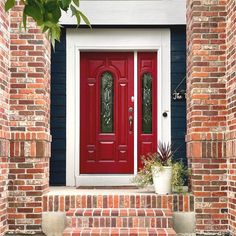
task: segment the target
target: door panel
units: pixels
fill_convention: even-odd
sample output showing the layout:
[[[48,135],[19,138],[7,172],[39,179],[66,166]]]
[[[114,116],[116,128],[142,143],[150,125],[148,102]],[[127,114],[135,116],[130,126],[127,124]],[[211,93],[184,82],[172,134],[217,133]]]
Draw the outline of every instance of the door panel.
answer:
[[[134,106],[131,98],[133,95],[133,53],[107,53],[103,52],[91,53],[82,52],[81,55],[81,62],[80,66],[81,70],[80,81],[81,88],[80,93],[80,112],[81,116],[80,121],[80,174],[132,174],[134,169],[133,166],[133,122],[130,126],[129,116],[133,117],[133,111],[129,113],[129,108]]]
[[[156,152],[157,148],[157,52],[143,52],[138,54],[138,168],[140,169],[142,166],[141,160],[141,156],[151,152]]]

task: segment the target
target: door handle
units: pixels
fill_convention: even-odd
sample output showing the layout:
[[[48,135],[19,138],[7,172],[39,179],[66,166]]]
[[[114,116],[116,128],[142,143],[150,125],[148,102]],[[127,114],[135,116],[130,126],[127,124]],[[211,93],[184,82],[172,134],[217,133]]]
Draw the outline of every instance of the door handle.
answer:
[[[129,129],[130,133],[132,133],[133,127],[133,117],[131,114],[129,117]]]

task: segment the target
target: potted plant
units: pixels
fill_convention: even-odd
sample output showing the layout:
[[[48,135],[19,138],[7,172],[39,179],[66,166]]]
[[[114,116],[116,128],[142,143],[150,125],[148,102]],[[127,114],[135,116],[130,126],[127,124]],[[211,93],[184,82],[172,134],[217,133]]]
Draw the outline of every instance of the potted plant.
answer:
[[[134,178],[134,182],[140,186],[146,186],[154,184],[155,192],[158,194],[170,194],[172,191],[172,187],[176,192],[181,192],[183,188],[185,178],[187,174],[187,170],[184,165],[180,162],[173,162],[173,156],[172,145],[160,142],[158,145],[158,149],[156,153],[150,153],[142,157],[143,167],[139,172],[137,176]]]

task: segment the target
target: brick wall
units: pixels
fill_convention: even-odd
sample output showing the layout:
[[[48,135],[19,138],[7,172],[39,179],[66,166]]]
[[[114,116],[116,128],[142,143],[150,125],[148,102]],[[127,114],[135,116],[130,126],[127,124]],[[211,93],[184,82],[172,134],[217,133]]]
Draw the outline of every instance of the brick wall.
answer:
[[[41,231],[42,195],[48,190],[49,176],[50,136],[50,59],[50,46],[48,41],[32,21],[28,23],[27,33],[26,31],[19,32],[19,23],[21,19],[22,6],[18,2],[16,7],[10,13],[10,70],[11,74],[10,81],[10,104],[9,125],[11,133],[10,144],[9,178],[8,217],[9,230],[12,232],[22,233],[26,233]]]
[[[235,37],[236,31],[235,16],[236,8],[234,0],[187,0],[187,43],[188,47],[187,78],[187,154],[192,172],[192,189],[195,197],[196,225],[197,232],[201,234],[222,232],[230,230],[232,235],[236,234],[236,146],[236,73]],[[8,16],[4,13],[3,6],[4,1],[0,1],[0,134],[0,236],[7,230],[17,233],[32,233],[41,231],[41,215],[43,208],[43,195],[47,192],[49,180],[50,134],[50,112],[50,46],[47,40],[35,26],[34,22],[29,22],[27,32],[19,32],[19,25],[22,7],[18,4],[10,14],[10,22]],[[50,209],[50,195],[48,200]]]
[[[9,144],[8,114],[9,106],[9,73],[8,69],[9,63],[9,16],[4,13],[4,8],[3,1],[0,1],[0,13],[1,11],[0,18],[0,235],[3,235],[7,228],[7,182],[8,166]]]
[[[197,232],[201,234],[206,233],[212,233],[228,231],[227,186],[227,169],[226,146],[225,138],[227,109],[226,106],[226,29],[226,0],[189,0],[187,3],[187,68],[187,130],[188,130],[186,138],[187,144],[187,154],[192,172],[192,189],[195,196],[196,226]]]
[[[233,0],[229,0],[227,6],[227,75],[227,108],[228,112],[227,123],[227,149],[228,165],[229,195],[229,216],[230,230],[233,236],[236,234],[236,38],[235,40],[236,34],[236,2]]]

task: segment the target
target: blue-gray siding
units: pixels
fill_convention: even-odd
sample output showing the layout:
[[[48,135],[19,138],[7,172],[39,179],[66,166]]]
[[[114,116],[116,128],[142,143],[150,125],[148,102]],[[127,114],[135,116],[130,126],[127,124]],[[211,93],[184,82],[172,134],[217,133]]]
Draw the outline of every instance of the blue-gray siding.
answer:
[[[52,145],[52,156],[50,162],[50,185],[65,185],[66,181],[66,39],[65,30],[63,30],[61,39],[60,43],[57,43],[54,52],[52,52],[51,67],[51,123]]]
[[[179,87],[178,91],[181,90],[186,90],[186,81],[184,78],[186,74],[186,29],[182,25],[178,27],[172,27],[171,30],[171,91],[173,92],[178,85]],[[178,151],[175,154],[175,159],[182,160],[185,164],[187,163],[186,156],[185,133],[186,135],[186,103],[185,99],[181,100],[175,100],[171,99],[171,113],[172,111],[171,122],[172,144],[174,145],[174,149]],[[182,80],[182,84],[180,86],[179,85]]]
[[[65,185],[66,181],[66,107],[66,39],[65,30],[63,30],[61,41],[56,47],[55,52],[52,52],[52,64],[51,69],[52,73],[51,92],[51,122],[52,144],[52,157],[50,163],[50,185]],[[173,27],[171,30],[171,87],[173,91],[186,74],[186,48],[185,27]],[[186,105],[185,100],[181,101],[172,101],[171,104],[172,114],[171,121],[172,131],[172,142],[178,150],[175,155],[176,159],[181,159],[186,163],[186,151],[184,138],[186,130]],[[185,80],[180,88],[181,89],[185,89]]]

